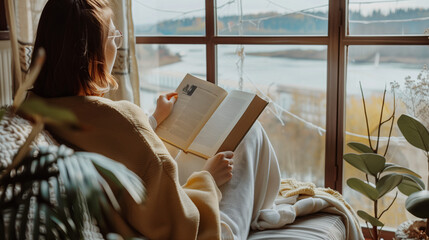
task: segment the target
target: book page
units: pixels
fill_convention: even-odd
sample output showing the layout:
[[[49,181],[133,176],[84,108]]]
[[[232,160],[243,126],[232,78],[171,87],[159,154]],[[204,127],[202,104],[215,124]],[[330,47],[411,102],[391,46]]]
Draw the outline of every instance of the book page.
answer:
[[[156,132],[161,139],[185,150],[189,147],[195,137],[228,93],[221,88],[209,82],[200,79],[188,74],[181,83],[177,89],[178,97],[170,116],[156,129]]]
[[[247,109],[256,94],[239,91],[231,91],[211,117],[192,143],[189,149],[190,152],[201,153],[206,157],[210,157],[217,153],[217,151],[236,124]]]

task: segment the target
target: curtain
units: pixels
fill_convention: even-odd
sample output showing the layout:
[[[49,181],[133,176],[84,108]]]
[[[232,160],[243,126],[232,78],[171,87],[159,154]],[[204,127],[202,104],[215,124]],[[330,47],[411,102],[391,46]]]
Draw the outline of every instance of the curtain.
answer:
[[[5,0],[7,18],[10,30],[10,37],[12,49],[12,80],[13,92],[15,93],[25,78],[30,66],[34,42],[36,35],[38,22],[44,6],[48,0]],[[113,100],[128,100],[140,106],[138,67],[135,55],[135,45],[134,30],[132,18],[131,0],[111,0],[110,2],[114,15],[113,20],[117,29],[123,33],[124,37],[123,46],[119,49],[114,67],[112,72],[118,82],[119,86],[118,90],[106,94],[107,97]]]
[[[110,3],[114,13],[113,20],[115,27],[123,33],[123,42],[122,47],[118,50],[116,60],[112,72],[119,85],[118,90],[110,92],[105,96],[113,100],[128,100],[140,106],[140,89],[138,71],[137,62],[135,52],[135,44],[134,27],[132,17],[132,0],[111,0]]]
[[[16,93],[16,91],[24,80],[28,72],[31,61],[31,57],[33,50],[33,45],[41,12],[47,0],[5,0],[6,13],[10,31],[10,36],[12,51],[12,83],[13,93]]]

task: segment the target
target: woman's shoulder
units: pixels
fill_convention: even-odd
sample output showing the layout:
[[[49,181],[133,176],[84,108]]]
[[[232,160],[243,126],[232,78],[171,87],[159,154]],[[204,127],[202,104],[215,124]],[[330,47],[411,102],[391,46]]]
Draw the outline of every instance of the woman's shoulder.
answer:
[[[112,115],[116,115],[124,120],[125,120],[135,127],[138,128],[148,130],[146,129],[151,129],[149,122],[148,117],[142,108],[133,103],[129,101],[125,100],[116,101],[101,97],[88,96],[85,100],[88,104],[93,105],[95,111],[99,112],[99,114],[106,114],[106,117],[111,117]]]
[[[147,118],[146,114],[145,113],[140,107],[133,103],[129,101],[125,100],[116,101],[112,100],[102,97],[98,97],[88,96],[88,101],[96,103],[99,107],[108,108],[112,108],[125,117],[130,118],[138,117],[138,119],[143,119]]]
[[[51,105],[67,109],[73,112],[80,119],[87,122],[95,121],[100,123],[115,122],[126,122],[133,125],[138,125],[146,128],[150,126],[148,120],[148,118],[143,110],[138,106],[126,100],[114,101],[103,97],[91,96],[70,96],[72,97],[48,98],[44,98],[42,99]]]

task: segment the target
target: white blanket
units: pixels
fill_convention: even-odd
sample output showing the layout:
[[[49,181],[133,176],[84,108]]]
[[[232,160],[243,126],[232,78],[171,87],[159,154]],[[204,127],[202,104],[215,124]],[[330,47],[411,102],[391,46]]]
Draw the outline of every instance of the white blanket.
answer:
[[[311,183],[302,183],[292,179],[283,179],[279,192],[279,196],[276,200],[273,209],[262,209],[257,221],[252,223],[252,228],[260,230],[280,228],[288,224],[292,224],[297,216],[302,216],[318,212],[326,212],[342,216],[346,228],[347,236],[346,240],[357,240],[364,239],[355,211],[347,204],[339,193],[331,189],[317,188]]]
[[[341,201],[333,195],[315,188],[306,195],[295,194],[290,196],[279,196],[280,176],[276,156],[267,136],[261,125],[257,122],[252,128],[235,151],[233,179],[221,189],[223,196],[220,206],[223,239],[246,239],[250,228],[254,230],[272,229],[281,228],[287,224],[293,223],[296,217],[318,212],[326,212],[343,216],[343,220],[347,230],[347,240],[364,239],[355,214],[346,203]],[[179,181],[183,184],[192,172],[201,170],[206,161],[191,154],[186,154],[167,144],[169,150],[176,159],[179,171]]]

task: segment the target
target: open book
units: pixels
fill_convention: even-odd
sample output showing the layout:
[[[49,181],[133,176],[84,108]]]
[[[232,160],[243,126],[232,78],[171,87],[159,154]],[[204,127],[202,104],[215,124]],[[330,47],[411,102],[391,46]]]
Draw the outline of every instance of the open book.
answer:
[[[237,146],[256,120],[268,103],[253,93],[233,90],[229,93],[216,85],[187,74],[176,90],[178,97],[174,107],[168,118],[158,126],[156,132],[161,139],[187,152],[193,153],[206,159],[221,151],[234,151]]]

